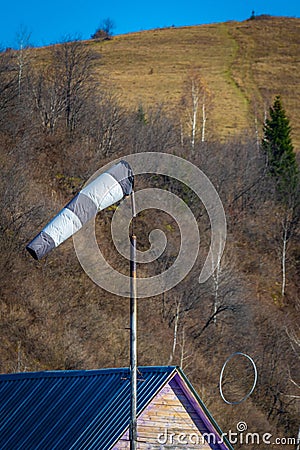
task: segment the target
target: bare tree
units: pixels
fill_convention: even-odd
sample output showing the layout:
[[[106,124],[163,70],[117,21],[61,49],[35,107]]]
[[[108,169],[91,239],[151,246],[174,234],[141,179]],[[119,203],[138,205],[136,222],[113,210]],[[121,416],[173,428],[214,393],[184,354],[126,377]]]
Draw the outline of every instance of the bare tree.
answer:
[[[172,348],[168,364],[170,365],[172,363],[175,353],[177,344],[178,336],[178,329],[180,324],[180,320],[182,313],[181,308],[182,304],[181,306],[182,299],[180,298],[175,300],[175,311],[172,320],[174,322],[173,341]]]
[[[281,267],[281,296],[284,297],[286,290],[287,266],[287,259],[290,240],[291,240],[297,227],[300,218],[299,209],[299,205],[295,205],[290,207],[284,207],[282,212],[281,223],[281,243],[280,247]]]
[[[93,39],[99,39],[103,40],[107,39],[111,39],[115,25],[114,21],[110,18],[109,17],[104,19],[103,19],[93,35],[90,37]]]
[[[58,120],[63,116],[65,109],[65,99],[63,93],[62,87],[58,79],[55,69],[51,66],[31,73],[29,80],[30,90],[33,101],[33,107],[38,113],[42,127],[46,130],[48,130],[53,133],[57,125]]]
[[[164,307],[168,309],[166,316],[168,319],[169,327],[172,328],[172,346],[169,358],[168,365],[172,364],[177,354],[180,363],[180,367],[186,367],[190,364],[190,360],[192,353],[188,345],[187,332],[188,323],[190,315],[196,312],[195,307],[197,303],[197,300],[195,296],[187,295],[186,290],[179,290],[179,292],[175,292],[166,299],[166,294],[164,294]]]
[[[193,353],[188,346],[187,340],[186,337],[186,328],[184,325],[182,328],[181,334],[181,338],[179,343],[180,349],[180,367],[184,370],[186,370],[193,362]]]
[[[90,102],[88,111],[85,122],[85,129],[95,150],[95,154],[99,157],[99,155],[107,157],[119,150],[121,145],[125,145],[123,139],[121,139],[122,131],[125,126],[125,115],[120,106],[117,97],[110,92],[106,92],[104,90],[97,96],[93,96],[93,100]]]
[[[22,160],[18,161],[12,154],[10,159],[3,163],[1,175],[0,188],[0,209],[1,213],[0,230],[0,240],[2,248],[0,262],[0,279],[7,277],[7,274],[14,263],[14,254],[20,251],[23,245],[21,238],[28,221],[38,213],[39,207],[34,206],[26,207],[26,185],[29,174]]]
[[[3,111],[11,105],[13,101],[18,95],[18,73],[17,68],[15,62],[14,51],[10,50],[5,50],[0,53],[0,111]]]
[[[25,26],[21,26],[19,31],[17,33],[16,37],[18,49],[16,56],[18,69],[18,95],[20,101],[21,93],[21,87],[23,79],[24,74],[24,70],[29,60],[29,55],[28,50],[30,46],[30,38],[31,34]]]
[[[59,83],[64,105],[64,113],[66,126],[69,131],[74,131],[78,124],[80,119],[83,115],[84,107],[88,99],[95,91],[96,87],[94,77],[94,64],[96,56],[87,45],[77,40],[67,41],[53,47],[52,60],[55,69],[56,81]]]
[[[300,327],[298,326],[297,330],[290,330],[286,329],[286,332],[289,339],[292,350],[296,359],[299,363],[300,365]],[[291,374],[290,369],[289,371],[289,380],[292,384],[295,387],[299,390],[298,395],[294,396],[295,398],[300,399],[300,383],[294,379],[294,378]]]
[[[287,185],[285,190],[280,192],[280,196],[276,190],[276,182],[268,176],[265,185],[268,188],[266,192],[268,196],[266,200],[269,228],[270,229],[268,239],[276,253],[277,258],[280,262],[280,291],[281,301],[285,297],[287,284],[289,261],[292,246],[292,242],[297,240],[298,234],[298,226],[300,219],[300,185],[297,179],[295,185]],[[272,211],[269,210],[271,205]]]
[[[43,128],[53,133],[57,127],[59,121],[63,121],[68,131],[73,132],[80,124],[89,119],[84,117],[89,114],[89,104],[93,96],[92,94],[97,95],[97,85],[93,75],[94,64],[96,56],[84,43],[76,41],[67,41],[51,48],[51,60],[43,65],[37,66],[32,70],[28,77],[29,97],[29,101],[33,110],[38,114],[40,122]]]
[[[206,141],[206,126],[208,106],[211,102],[212,95],[205,80],[200,74],[199,70],[192,69],[184,82],[183,93],[181,100],[181,107],[183,114],[184,128],[188,129],[192,151],[194,152],[196,139],[201,128],[201,142]],[[201,120],[201,126],[199,123]]]

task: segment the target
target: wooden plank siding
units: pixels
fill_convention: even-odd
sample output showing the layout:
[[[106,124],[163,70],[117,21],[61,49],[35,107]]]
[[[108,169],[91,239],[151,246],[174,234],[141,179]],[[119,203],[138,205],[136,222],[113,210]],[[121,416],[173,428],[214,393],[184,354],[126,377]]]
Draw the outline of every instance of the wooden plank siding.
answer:
[[[219,449],[219,445],[213,445],[213,439],[211,438],[211,446],[206,442],[203,435],[209,432],[206,425],[180,385],[174,377],[159,391],[142,413],[138,416],[138,442],[137,449],[142,450],[182,449],[189,450]],[[128,430],[113,447],[114,450],[129,450],[129,435]]]

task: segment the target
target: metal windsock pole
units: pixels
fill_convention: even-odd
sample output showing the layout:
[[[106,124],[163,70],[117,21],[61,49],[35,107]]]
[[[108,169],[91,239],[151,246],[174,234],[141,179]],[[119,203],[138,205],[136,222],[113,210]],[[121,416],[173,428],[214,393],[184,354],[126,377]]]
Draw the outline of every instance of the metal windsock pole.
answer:
[[[136,277],[136,237],[133,232],[133,224],[130,239],[130,370],[131,392],[130,424],[130,450],[137,450],[137,300]],[[131,195],[132,217],[132,221],[136,215],[135,208],[134,194],[133,190]]]
[[[119,163],[115,164],[95,178],[84,187],[29,243],[26,248],[34,259],[40,260],[78,231],[100,211],[118,202],[126,197],[131,196],[132,216],[132,220],[135,216],[135,207],[133,190],[134,182],[134,175],[132,169],[126,160],[121,160]],[[130,434],[130,450],[137,450],[137,423],[136,419],[137,393],[137,317],[136,284],[136,238],[133,234],[133,227],[130,238],[130,315],[130,364],[131,386],[131,411]]]

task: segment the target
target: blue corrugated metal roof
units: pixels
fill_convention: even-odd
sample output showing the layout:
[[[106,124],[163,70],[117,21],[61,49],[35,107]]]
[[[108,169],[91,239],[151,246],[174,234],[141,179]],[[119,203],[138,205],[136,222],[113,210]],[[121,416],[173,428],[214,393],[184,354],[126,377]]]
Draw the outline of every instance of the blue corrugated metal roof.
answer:
[[[0,450],[76,449],[103,450],[108,449],[122,436],[129,424],[130,404],[130,375],[128,368],[81,371],[62,371],[27,373],[0,375]],[[176,367],[141,367],[138,379],[138,413],[142,411],[161,387],[174,373]]]

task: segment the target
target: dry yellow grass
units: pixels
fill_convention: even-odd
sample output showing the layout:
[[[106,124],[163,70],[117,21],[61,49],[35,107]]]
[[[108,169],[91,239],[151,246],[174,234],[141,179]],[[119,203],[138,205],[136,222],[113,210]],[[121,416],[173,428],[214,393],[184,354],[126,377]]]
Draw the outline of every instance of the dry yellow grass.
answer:
[[[178,105],[182,94],[183,82],[191,68],[198,68],[214,97],[213,105],[208,118],[207,128],[217,137],[224,138],[250,128],[254,130],[254,111],[256,111],[261,129],[265,108],[271,104],[275,95],[280,94],[293,129],[294,146],[299,148],[300,142],[299,110],[300,98],[299,78],[300,66],[300,20],[287,18],[268,18],[241,22],[231,22],[190,27],[159,29],[117,36],[110,41],[100,42],[95,41],[90,44],[102,54],[99,76],[120,95],[121,101],[129,108],[137,108],[139,104],[147,106],[163,103],[169,110],[174,110]]]

